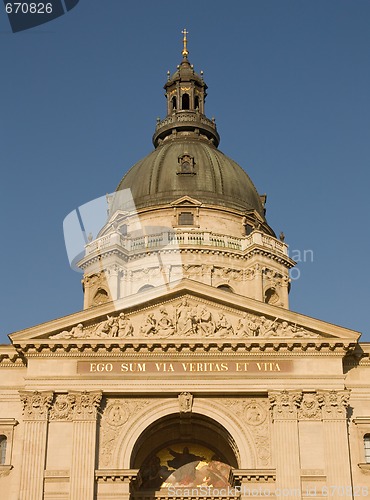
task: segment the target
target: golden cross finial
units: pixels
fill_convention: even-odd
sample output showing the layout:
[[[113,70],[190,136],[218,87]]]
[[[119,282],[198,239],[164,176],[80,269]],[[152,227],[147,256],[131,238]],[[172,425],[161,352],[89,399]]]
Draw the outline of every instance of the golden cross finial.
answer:
[[[187,57],[189,53],[187,49],[187,34],[190,32],[188,32],[185,27],[183,31],[182,29],[182,34],[184,35],[183,40],[183,44],[184,44],[182,52],[183,57]]]

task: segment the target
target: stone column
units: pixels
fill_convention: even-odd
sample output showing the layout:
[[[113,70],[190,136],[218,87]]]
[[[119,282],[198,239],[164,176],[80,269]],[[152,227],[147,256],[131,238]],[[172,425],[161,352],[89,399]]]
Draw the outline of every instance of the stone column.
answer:
[[[352,483],[350,470],[351,468],[349,456],[348,434],[347,423],[347,407],[349,403],[349,390],[337,391],[320,391],[319,394],[323,399],[322,414],[324,430],[324,441],[327,481],[328,495],[332,500],[340,500],[352,498],[352,491],[353,487]]]
[[[95,473],[96,453],[96,422],[97,412],[102,396],[101,392],[86,392],[74,393],[75,401],[73,416],[72,458],[71,462],[70,483],[70,500],[94,500]]]
[[[273,421],[273,453],[276,465],[276,484],[277,496],[283,496],[285,499],[298,500],[301,496],[300,464],[298,424],[297,415],[297,408],[302,398],[302,393],[299,391],[273,391],[269,393],[269,398],[271,406]]]
[[[53,392],[27,392],[21,391],[20,396],[24,406],[23,415],[24,413],[24,436],[20,485],[19,500],[43,500],[43,483],[46,455],[48,416],[49,411],[53,398]]]

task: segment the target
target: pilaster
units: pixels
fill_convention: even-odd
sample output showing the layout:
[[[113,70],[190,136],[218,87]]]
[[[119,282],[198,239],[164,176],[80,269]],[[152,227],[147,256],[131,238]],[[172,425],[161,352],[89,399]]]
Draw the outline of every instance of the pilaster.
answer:
[[[328,496],[333,500],[347,498],[352,498],[352,493],[351,467],[349,457],[348,433],[347,428],[347,409],[350,394],[348,390],[338,391],[319,391],[319,395],[322,399],[322,414],[324,430],[324,440],[326,464]]]
[[[97,412],[102,396],[102,392],[86,392],[74,393],[75,401],[73,416],[72,458],[70,482],[70,500],[94,500],[95,473],[96,451],[96,424]]]
[[[285,391],[273,391],[269,393],[269,398],[272,412],[273,422],[273,434],[274,450],[276,466],[276,489],[287,499],[296,500],[301,498],[301,489],[299,447],[298,420],[297,408],[302,398],[302,393],[299,391]]]
[[[46,454],[47,433],[48,425],[48,414],[53,398],[53,392],[22,392],[19,393],[24,406],[23,412],[24,416],[24,436],[20,490],[19,500],[43,500],[43,482]]]
[[[259,301],[263,301],[263,284],[262,269],[261,265],[258,263],[253,266],[254,275],[253,279],[251,283],[253,290],[251,290],[251,297]]]
[[[119,297],[119,268],[116,264],[112,266],[107,270],[107,277],[110,294],[113,301],[118,299]]]

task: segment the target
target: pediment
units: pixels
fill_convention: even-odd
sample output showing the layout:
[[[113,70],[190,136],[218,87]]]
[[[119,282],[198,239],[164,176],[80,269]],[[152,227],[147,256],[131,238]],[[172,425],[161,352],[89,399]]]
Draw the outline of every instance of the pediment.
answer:
[[[171,203],[172,206],[194,206],[198,207],[202,205],[203,204],[199,201],[191,197],[186,195],[172,202]]]
[[[326,339],[331,341],[336,339],[349,342],[357,342],[359,333],[284,309],[217,289],[213,287],[185,279],[171,286],[170,290],[160,287],[134,295],[113,303],[109,303],[93,308],[10,335],[13,344],[23,344],[33,340],[47,340],[51,343],[84,341],[90,339],[119,342],[144,341],[184,341],[194,340],[205,341],[258,343],[275,342],[321,342]]]

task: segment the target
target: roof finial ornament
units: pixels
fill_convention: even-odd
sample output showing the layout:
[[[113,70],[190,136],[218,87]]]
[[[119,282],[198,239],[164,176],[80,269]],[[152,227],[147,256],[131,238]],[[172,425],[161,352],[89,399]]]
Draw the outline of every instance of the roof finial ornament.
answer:
[[[188,58],[187,57],[189,53],[187,47],[187,34],[189,34],[185,27],[183,31],[182,29],[183,39],[183,47],[182,54],[184,58]]]

